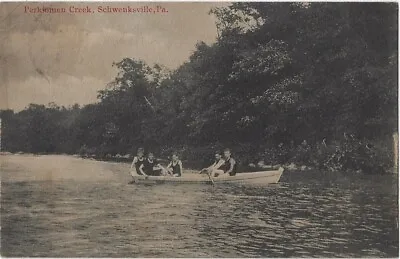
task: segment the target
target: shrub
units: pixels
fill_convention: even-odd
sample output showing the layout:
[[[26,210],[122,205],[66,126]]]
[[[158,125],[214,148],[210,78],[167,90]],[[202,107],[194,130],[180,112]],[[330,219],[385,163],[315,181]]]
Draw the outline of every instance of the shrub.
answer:
[[[316,148],[317,152],[312,157],[313,164],[317,167],[333,171],[361,171],[364,173],[376,173],[380,174],[389,172],[392,165],[392,161],[391,157],[392,151],[388,146],[384,146],[374,145],[364,140],[360,140],[350,137],[339,142],[335,142],[328,146],[320,146]]]

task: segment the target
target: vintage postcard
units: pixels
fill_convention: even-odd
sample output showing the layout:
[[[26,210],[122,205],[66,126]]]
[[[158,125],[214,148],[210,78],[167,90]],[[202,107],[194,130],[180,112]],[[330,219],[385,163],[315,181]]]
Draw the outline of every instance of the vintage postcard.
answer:
[[[394,2],[105,2],[21,2],[0,2],[0,142],[1,196],[1,257],[160,257],[164,258],[267,257],[399,257],[398,191],[398,3]]]

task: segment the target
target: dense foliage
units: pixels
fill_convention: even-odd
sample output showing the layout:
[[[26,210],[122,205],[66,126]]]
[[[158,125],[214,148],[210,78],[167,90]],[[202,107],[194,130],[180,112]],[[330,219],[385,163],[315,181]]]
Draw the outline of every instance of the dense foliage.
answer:
[[[379,172],[387,170],[393,164],[391,137],[397,130],[397,3],[250,3],[240,2],[227,7],[213,9],[210,13],[217,17],[218,40],[212,46],[199,41],[189,60],[174,71],[168,71],[158,64],[152,67],[134,58],[125,58],[114,65],[121,71],[105,90],[99,92],[99,102],[81,107],[76,105],[68,108],[54,106],[31,105],[21,112],[3,111],[3,147],[8,151],[85,153],[100,155],[130,153],[140,145],[164,155],[174,149],[179,151],[188,159],[208,158],[213,149],[230,146],[243,163],[263,160],[267,163],[298,163],[336,170],[348,169]]]

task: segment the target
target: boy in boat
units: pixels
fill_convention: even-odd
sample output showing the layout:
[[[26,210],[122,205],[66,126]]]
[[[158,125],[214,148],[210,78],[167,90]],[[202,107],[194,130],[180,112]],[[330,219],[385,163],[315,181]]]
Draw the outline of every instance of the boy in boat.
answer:
[[[146,158],[143,164],[142,163],[139,169],[144,171],[145,174],[152,176],[159,176],[163,174],[163,170],[160,164],[159,164],[155,158],[153,153],[151,152],[149,152],[147,156],[147,160]]]
[[[215,160],[213,164],[208,167],[201,170],[199,174],[204,173],[215,175],[223,173],[223,172],[221,169],[222,165],[226,162],[225,161],[222,157],[219,151],[218,150],[215,154]],[[214,173],[212,172],[215,171]]]
[[[237,168],[236,161],[231,157],[231,153],[230,149],[226,148],[224,151],[224,158],[225,162],[221,167],[222,170],[224,175],[227,175],[232,176],[236,175]]]
[[[168,165],[166,170],[170,173],[175,177],[180,177],[182,176],[183,168],[182,163],[177,154],[178,153],[173,153],[171,162]]]
[[[135,168],[135,173],[138,175],[147,175],[143,170],[143,165],[145,161],[144,154],[144,149],[142,148],[138,148],[137,154],[134,158],[130,168],[131,170],[131,175],[133,175],[132,172],[133,172],[132,169]]]

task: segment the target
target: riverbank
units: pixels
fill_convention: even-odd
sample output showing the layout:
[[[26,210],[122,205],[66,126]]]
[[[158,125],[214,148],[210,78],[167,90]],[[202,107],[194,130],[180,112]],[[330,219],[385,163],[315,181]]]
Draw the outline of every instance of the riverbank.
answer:
[[[328,144],[325,140],[320,143],[309,144],[305,140],[299,145],[287,145],[281,144],[275,147],[270,147],[260,145],[256,146],[250,143],[241,143],[228,145],[231,149],[233,156],[238,163],[239,167],[239,171],[245,172],[249,171],[266,170],[273,168],[283,167],[287,170],[305,171],[312,170],[318,170],[338,172],[361,172],[367,174],[390,174],[398,171],[397,166],[397,158],[390,141],[377,141],[372,142],[364,140],[360,140],[348,136],[342,140],[334,141]],[[220,144],[212,144],[214,145],[194,146],[187,145],[175,146],[159,146],[145,149],[150,150],[162,161],[167,162],[172,153],[178,153],[180,158],[187,167],[198,170],[211,164],[214,159],[214,152],[223,150],[224,146]],[[135,153],[135,148],[126,149],[121,149],[116,146],[106,145],[88,147],[85,145],[80,148],[67,153],[71,155],[102,161],[131,162]],[[23,152],[15,152],[20,154]]]
[[[15,153],[5,152],[0,152],[0,155],[35,156],[51,155],[68,156],[90,160],[121,163],[129,164],[132,162],[133,156],[129,155],[120,155],[118,154],[114,156],[110,155],[101,157],[93,155],[85,155],[71,154],[73,155],[65,154],[36,154],[19,152]],[[254,171],[265,170],[273,170],[282,167],[286,170],[293,171],[306,171],[315,170],[315,168],[309,166],[301,165],[297,165],[293,163],[288,164],[284,164],[266,165],[263,161],[259,161],[257,164],[253,163],[246,165],[242,166],[242,171],[250,172]],[[185,170],[196,171],[201,170],[205,166],[201,166],[199,161],[193,161],[183,160],[183,164],[191,169],[185,169]],[[158,159],[159,162],[164,165],[168,164],[169,159]]]

